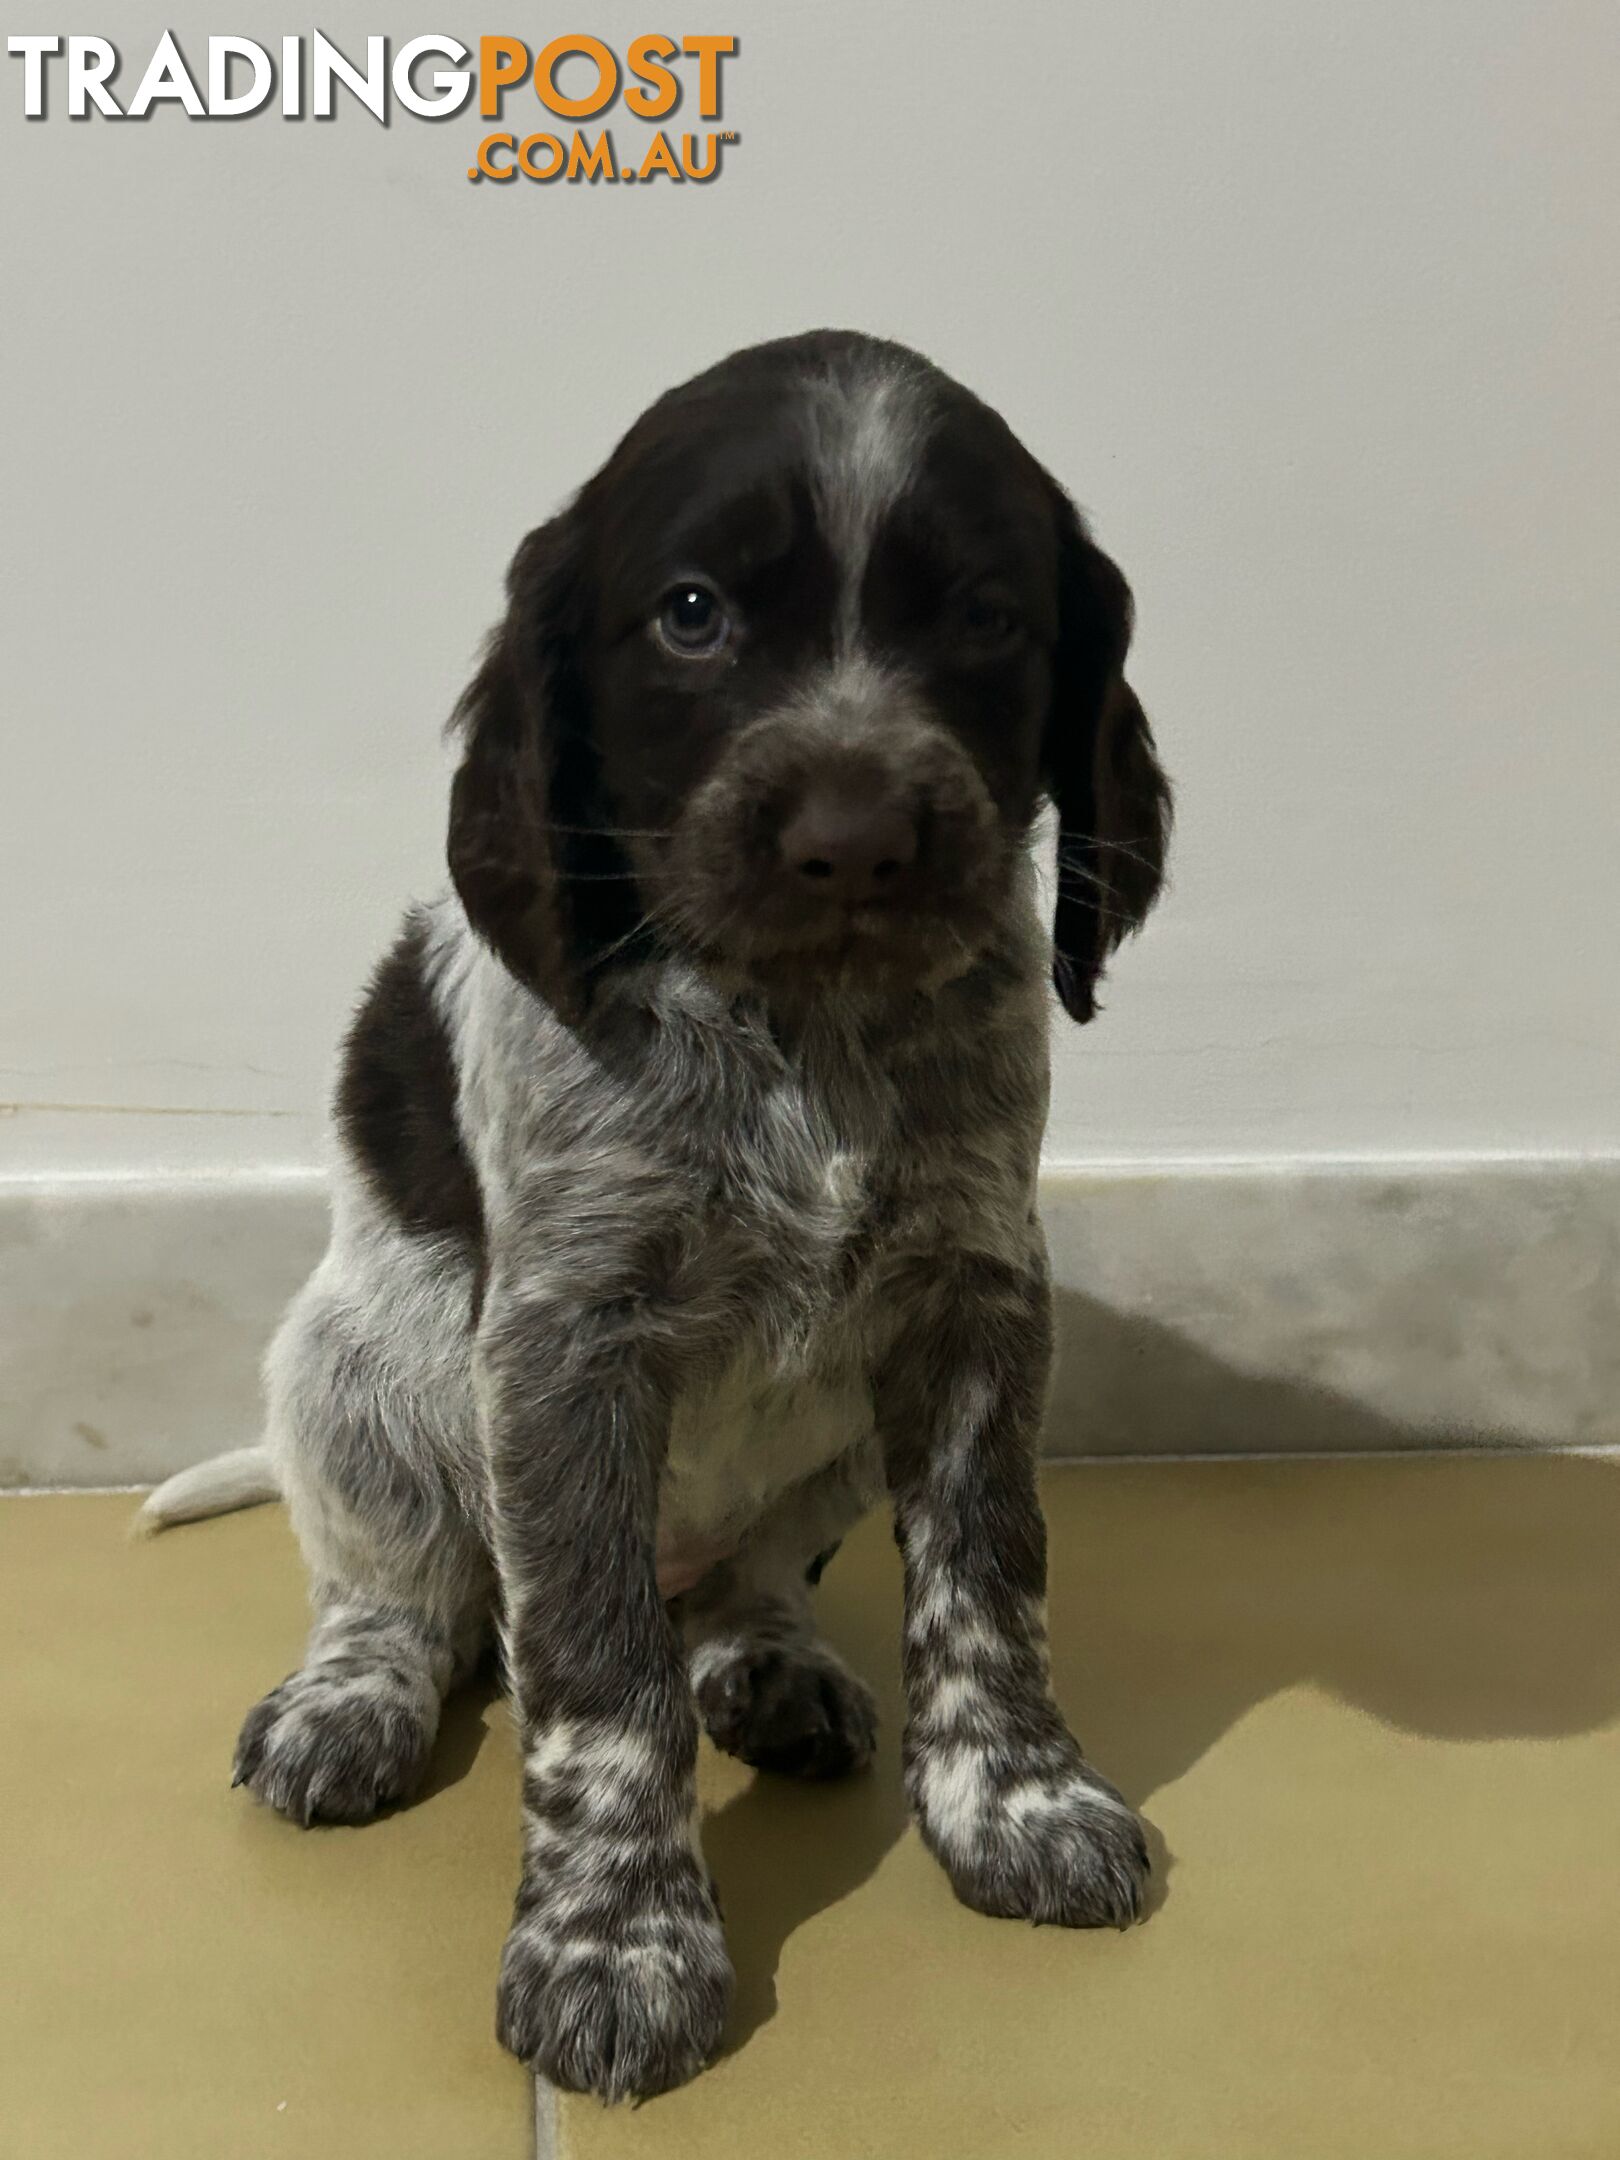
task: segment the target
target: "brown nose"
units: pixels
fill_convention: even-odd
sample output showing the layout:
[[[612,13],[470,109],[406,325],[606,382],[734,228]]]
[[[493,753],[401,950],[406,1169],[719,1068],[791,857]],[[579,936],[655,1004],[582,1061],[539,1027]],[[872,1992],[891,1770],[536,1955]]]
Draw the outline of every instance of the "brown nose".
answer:
[[[911,812],[879,794],[864,796],[851,785],[823,784],[812,784],[781,831],[779,846],[784,869],[821,897],[850,904],[886,896],[899,886],[917,854],[917,826]]]

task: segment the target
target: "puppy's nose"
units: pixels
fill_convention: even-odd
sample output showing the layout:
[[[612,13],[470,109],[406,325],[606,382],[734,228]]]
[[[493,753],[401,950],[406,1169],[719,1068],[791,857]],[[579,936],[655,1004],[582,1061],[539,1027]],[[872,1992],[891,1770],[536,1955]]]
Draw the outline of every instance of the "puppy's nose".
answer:
[[[783,867],[821,897],[849,903],[884,897],[904,881],[904,873],[916,860],[918,835],[915,819],[907,809],[880,794],[863,796],[853,785],[812,784],[781,831],[779,843]]]

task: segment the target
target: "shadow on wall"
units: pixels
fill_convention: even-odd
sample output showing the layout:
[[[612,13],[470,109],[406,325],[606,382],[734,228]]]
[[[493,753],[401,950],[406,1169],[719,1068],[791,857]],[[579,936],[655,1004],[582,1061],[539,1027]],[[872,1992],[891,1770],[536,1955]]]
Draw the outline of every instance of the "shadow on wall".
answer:
[[[1054,1681],[1069,1718],[1089,1753],[1151,1817],[1153,1795],[1188,1771],[1252,1707],[1290,1686],[1313,1685],[1396,1727],[1454,1742],[1577,1734],[1620,1717],[1620,1461],[1523,1453],[1492,1461],[1388,1457],[1430,1439],[1321,1390],[1243,1376],[1154,1324],[1069,1296],[1063,1317],[1069,1354],[1092,1358],[1114,1392],[1108,1415],[1166,1418],[1165,1446],[1377,1449],[1385,1460],[1083,1467],[1049,1477]],[[865,1882],[900,1836],[906,1819],[899,1780],[898,1569],[885,1534],[874,1524],[829,1570],[820,1596],[829,1631],[878,1689],[885,1727],[876,1771],[844,1788],[804,1790],[759,1777],[706,1821],[703,1843],[721,1890],[739,1983],[730,2044],[735,2048],[774,2013],[777,1962],[792,1933]],[[1156,1902],[1164,1899],[1173,1861],[1155,1835]]]
[[[1523,1437],[1504,1426],[1450,1430],[1402,1425],[1351,1399],[1306,1381],[1250,1374],[1225,1364],[1199,1345],[1140,1315],[1121,1312],[1069,1289],[1056,1291],[1057,1367],[1044,1445],[1055,1458],[1104,1454],[1328,1453],[1406,1451],[1455,1444],[1523,1447]]]

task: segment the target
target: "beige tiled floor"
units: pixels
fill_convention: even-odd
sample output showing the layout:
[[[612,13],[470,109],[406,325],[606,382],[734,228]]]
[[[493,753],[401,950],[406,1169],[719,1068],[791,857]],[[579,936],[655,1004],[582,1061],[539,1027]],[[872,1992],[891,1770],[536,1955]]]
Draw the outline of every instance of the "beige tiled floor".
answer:
[[[707,1838],[740,1975],[729,2051],[699,2084],[635,2112],[564,2102],[557,2137],[567,2160],[886,2159],[900,2155],[1161,2160],[1617,2160],[1620,2140],[1620,1463],[1551,1460],[1127,1466],[1051,1474],[1058,1687],[1079,1731],[1156,1826],[1161,1904],[1129,1937],[1034,1932],[963,1912],[902,1824],[893,1757],[895,1567],[882,1524],[869,1525],[826,1578],[831,1627],[880,1683],[891,1717],[881,1772],[842,1791],[797,1791],[706,1762]],[[23,2160],[443,2160],[527,2151],[528,2091],[490,2037],[492,1978],[515,1865],[514,1762],[503,1710],[483,1697],[457,1706],[428,1798],[366,1830],[296,1833],[226,1789],[226,1760],[240,1710],[295,1657],[302,1595],[284,1526],[268,1511],[130,1546],[123,1500],[43,1499],[0,1504],[0,1800],[5,1878],[0,1918],[0,2149]]]

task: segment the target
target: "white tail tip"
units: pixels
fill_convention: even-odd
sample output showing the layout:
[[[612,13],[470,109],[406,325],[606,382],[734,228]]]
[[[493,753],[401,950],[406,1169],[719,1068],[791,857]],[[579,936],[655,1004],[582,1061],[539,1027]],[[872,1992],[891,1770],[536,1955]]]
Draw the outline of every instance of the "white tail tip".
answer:
[[[267,1446],[257,1445],[233,1451],[183,1470],[162,1483],[148,1497],[136,1516],[133,1527],[138,1534],[150,1534],[174,1525],[199,1520],[278,1499],[281,1490]]]

